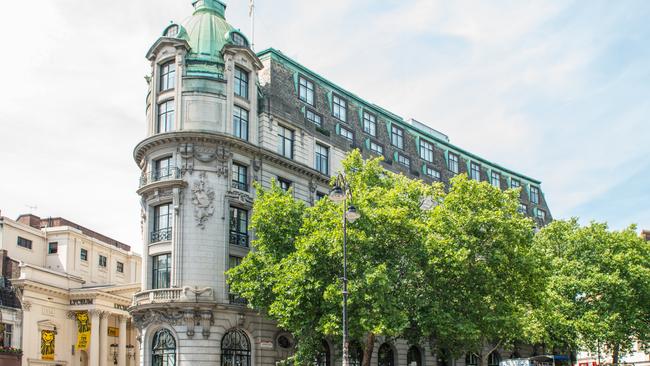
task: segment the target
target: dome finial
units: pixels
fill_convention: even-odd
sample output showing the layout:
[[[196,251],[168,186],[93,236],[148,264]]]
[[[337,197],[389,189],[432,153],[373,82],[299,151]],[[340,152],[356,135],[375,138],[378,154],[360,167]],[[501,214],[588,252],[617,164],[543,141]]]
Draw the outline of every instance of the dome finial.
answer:
[[[192,0],[192,4],[195,9],[195,13],[201,11],[209,11],[213,12],[217,14],[223,18],[225,18],[225,14],[226,4],[219,0]]]

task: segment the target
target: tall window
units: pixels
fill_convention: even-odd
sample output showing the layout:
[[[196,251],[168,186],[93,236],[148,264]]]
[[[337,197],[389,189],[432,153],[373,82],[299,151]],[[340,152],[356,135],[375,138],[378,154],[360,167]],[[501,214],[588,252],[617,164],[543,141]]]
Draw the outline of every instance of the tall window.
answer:
[[[410,366],[414,363],[418,366],[422,366],[422,359],[420,350],[415,346],[411,346],[408,351],[407,354],[407,365]]]
[[[448,157],[448,169],[454,173],[457,174],[459,173],[459,159],[458,155],[449,152]]]
[[[405,166],[410,168],[410,159],[404,155],[402,154],[398,154],[398,163],[399,163]]]
[[[369,144],[370,150],[375,153],[382,155],[383,155],[383,146],[380,145],[372,141],[370,141]]]
[[[89,260],[88,259],[88,251],[86,249],[82,248],[81,247],[80,254],[80,260],[85,261]]]
[[[490,176],[491,185],[497,188],[500,188],[500,174],[497,172],[491,172],[491,178]]]
[[[353,141],[354,137],[354,135],[352,131],[344,127],[340,126],[340,135],[347,139],[351,141]]]
[[[117,273],[124,273],[124,263],[118,261],[116,264],[116,269]]]
[[[17,238],[17,246],[19,246],[28,249],[32,249],[32,241],[28,239],[23,238],[19,236]]]
[[[151,237],[151,243],[171,239],[172,223],[172,215],[171,204],[167,203],[154,207],[154,214],[153,231]]]
[[[515,179],[512,179],[511,182],[511,188],[516,188],[520,187],[520,181]]]
[[[429,162],[433,162],[434,156],[434,149],[433,144],[425,140],[421,139],[420,142],[420,156],[424,161]]]
[[[344,122],[346,122],[347,112],[347,102],[343,99],[337,96],[338,95],[333,95],[332,98],[332,112],[334,117]]]
[[[325,175],[329,175],[329,148],[317,143],[315,147],[315,169]]]
[[[234,94],[243,98],[248,99],[249,93],[248,95],[249,85],[249,73],[241,68],[236,66],[234,76]]]
[[[299,99],[313,106],[314,104],[314,84],[310,81],[301,76],[299,79]]]
[[[171,268],[171,254],[166,254],[158,255],[152,257],[152,289],[170,288]]]
[[[232,183],[234,188],[244,191],[248,191],[248,186],[247,167],[243,165],[237,163],[233,163],[232,168]]]
[[[58,242],[52,242],[48,243],[48,254],[57,254],[58,250]]]
[[[480,167],[479,165],[475,163],[471,163],[470,166],[470,178],[477,181],[480,181]]]
[[[99,255],[98,262],[99,266],[105,268],[107,265],[107,257],[103,255]]]
[[[293,160],[294,135],[294,131],[284,127],[284,126],[279,125],[278,128],[279,153],[285,157]]]
[[[330,351],[328,343],[324,340],[323,339],[320,351],[316,356],[315,360],[314,361],[314,366],[330,366]]]
[[[369,134],[372,136],[376,136],[376,117],[373,115],[366,112],[364,112],[363,115],[363,126],[364,132]]]
[[[13,346],[12,345],[13,325],[11,324],[4,323],[0,323],[0,346],[9,347]]]
[[[248,140],[248,125],[249,115],[248,111],[238,106],[234,106],[233,111],[233,134],[234,136],[244,140]]]
[[[535,204],[539,204],[539,190],[537,187],[531,186],[530,189],[530,201]]]
[[[292,185],[292,182],[289,180],[284,178],[278,177],[278,183],[281,189],[287,192],[289,191]]]
[[[153,177],[155,181],[162,180],[160,179],[170,178],[172,174],[171,163],[171,157],[166,157],[154,161],[154,168]]]
[[[241,329],[232,329],[223,336],[221,343],[221,366],[251,366],[251,347],[250,342],[246,334]]]
[[[466,366],[477,366],[479,363],[479,358],[477,354],[473,353],[467,353],[466,355],[465,362]]]
[[[173,127],[174,113],[174,100],[168,100],[158,105],[157,131],[159,133],[167,132],[171,131]]]
[[[546,214],[545,211],[541,210],[542,209],[538,209],[536,210],[537,218],[538,218],[544,222],[546,218]]]
[[[404,149],[404,130],[394,125],[391,128],[391,144],[396,147],[400,149]]]
[[[441,175],[439,171],[431,167],[427,166],[426,168],[425,166],[425,175],[426,175],[436,180],[440,180],[441,179]]]
[[[176,68],[175,61],[173,60],[168,62],[161,65],[160,68],[160,77],[159,81],[160,87],[160,92],[172,89],[175,87],[175,76]]]
[[[385,343],[380,346],[378,353],[378,366],[394,366],[395,364],[394,355],[392,347],[389,344]]]
[[[151,351],[152,353],[152,366],[176,366],[176,342],[170,331],[166,329],[161,329],[154,333]]]
[[[245,247],[248,247],[248,211],[240,208],[231,206],[230,209],[230,228],[229,243],[232,245],[237,245]]]
[[[307,109],[306,112],[306,116],[307,120],[311,122],[320,127],[321,125],[322,127],[322,119],[320,115],[316,113],[309,109]]]
[[[496,351],[492,351],[488,356],[488,363],[487,361],[488,366],[499,366],[500,362],[501,359],[499,353]]]
[[[241,297],[237,294],[229,291],[229,301],[231,304],[235,304],[246,305],[247,303],[246,299],[245,299]],[[243,259],[242,257],[234,256],[230,255],[229,258],[228,268],[230,269],[235,268],[235,267],[240,265]]]

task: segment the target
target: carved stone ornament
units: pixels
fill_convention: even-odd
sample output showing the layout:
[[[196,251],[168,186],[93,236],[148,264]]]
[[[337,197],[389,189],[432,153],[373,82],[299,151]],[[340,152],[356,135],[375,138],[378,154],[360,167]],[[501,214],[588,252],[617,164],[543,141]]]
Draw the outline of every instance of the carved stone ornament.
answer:
[[[32,305],[30,301],[23,301],[22,303],[22,307],[24,311],[30,311]]]
[[[186,309],[183,314],[185,322],[186,328],[186,333],[188,337],[193,337],[195,333],[194,331],[195,323],[195,313],[193,309]]]
[[[193,144],[183,144],[179,146],[179,154],[182,159],[181,168],[184,171],[186,171],[192,174],[194,166],[193,164],[194,148]]]
[[[147,327],[152,324],[157,324],[180,325],[184,317],[184,313],[179,313],[172,310],[161,310],[149,309],[145,311],[132,314],[133,318],[133,324],[139,329],[143,329]]]
[[[212,312],[209,310],[202,310],[200,314],[201,318],[200,325],[201,323],[203,337],[207,339],[210,335],[210,330],[212,322]]]
[[[187,301],[193,301],[197,302],[201,300],[213,301],[213,290],[211,287],[199,288],[197,285],[193,288],[186,285],[183,289],[183,294]],[[188,293],[192,293],[193,296],[189,296]]]
[[[242,205],[251,206],[253,205],[253,199],[249,194],[245,192],[235,191],[230,191],[226,193],[226,199],[227,199],[232,202],[236,202],[242,204]]]
[[[214,205],[215,193],[212,187],[209,186],[205,172],[201,172],[198,180],[194,182],[191,190],[192,196],[192,202],[194,206],[194,215],[198,227],[204,229],[207,221],[213,214],[215,209]]]

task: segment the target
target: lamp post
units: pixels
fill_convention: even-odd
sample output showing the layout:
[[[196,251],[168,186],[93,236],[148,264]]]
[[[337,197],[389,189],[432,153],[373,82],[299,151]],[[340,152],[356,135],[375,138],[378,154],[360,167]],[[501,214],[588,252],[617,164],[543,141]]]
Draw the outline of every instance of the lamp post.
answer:
[[[337,177],[333,188],[330,192],[329,196],[332,201],[338,203],[343,202],[344,211],[342,219],[343,233],[343,276],[342,280],[343,284],[342,290],[343,302],[343,343],[343,355],[342,366],[349,366],[349,344],[348,337],[347,314],[347,299],[348,295],[347,288],[347,222],[354,223],[361,215],[351,203],[348,207],[348,199],[352,201],[352,193],[349,185],[344,175],[340,172]]]

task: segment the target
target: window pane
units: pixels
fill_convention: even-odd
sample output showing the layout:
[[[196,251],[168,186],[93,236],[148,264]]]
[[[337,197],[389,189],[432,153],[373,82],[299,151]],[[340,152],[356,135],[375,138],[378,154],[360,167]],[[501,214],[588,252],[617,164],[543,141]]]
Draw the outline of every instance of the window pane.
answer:
[[[234,94],[243,98],[248,99],[249,80],[249,76],[248,72],[239,67],[235,67],[234,82]]]
[[[364,131],[372,136],[376,136],[376,117],[364,111],[363,116],[363,123]]]
[[[160,85],[159,90],[164,91],[175,88],[175,76],[176,68],[175,61],[170,61],[160,66],[160,74],[159,83]]]
[[[314,84],[310,81],[300,76],[299,83],[299,99],[311,105],[314,105]]]
[[[402,149],[403,149],[403,130],[400,128],[392,125],[391,130],[391,144],[396,147]]]
[[[294,131],[293,131],[282,126],[279,126],[278,129],[279,151],[280,154],[290,159],[294,159],[293,158]]]
[[[244,109],[234,105],[233,112],[233,134],[234,136],[244,140],[248,140],[248,111]]]
[[[333,106],[332,110],[333,112],[333,116],[344,122],[346,122],[347,112],[347,105],[346,101],[335,95],[333,95],[332,102]]]
[[[323,174],[328,175],[329,173],[329,168],[328,164],[329,160],[329,148],[320,144],[316,144],[315,151],[315,169]]]
[[[169,100],[158,105],[158,114],[157,133],[168,132],[172,130],[174,117],[174,100]]]
[[[429,142],[424,140],[420,140],[420,157],[425,161],[429,162],[433,162],[433,155],[434,151],[433,148],[433,144],[429,143]]]

